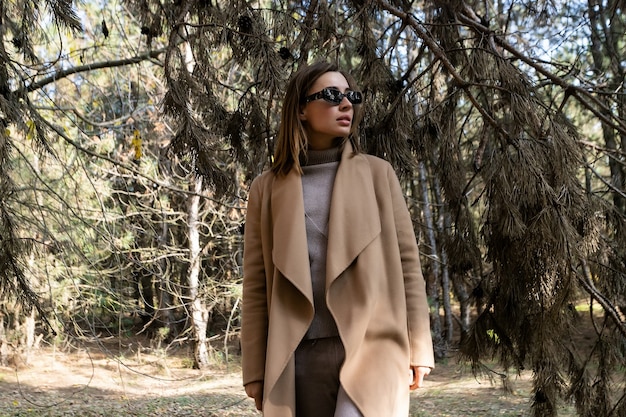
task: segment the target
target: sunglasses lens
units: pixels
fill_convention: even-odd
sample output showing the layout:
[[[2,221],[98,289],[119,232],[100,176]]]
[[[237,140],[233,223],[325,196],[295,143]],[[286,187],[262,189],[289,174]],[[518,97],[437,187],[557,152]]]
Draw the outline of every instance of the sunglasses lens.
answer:
[[[329,103],[338,104],[342,101],[343,97],[343,95],[339,90],[331,89],[326,88],[322,90],[323,99]]]
[[[354,91],[348,91],[346,94],[347,97],[349,101],[353,104],[360,104],[362,101],[362,95],[360,92]]]

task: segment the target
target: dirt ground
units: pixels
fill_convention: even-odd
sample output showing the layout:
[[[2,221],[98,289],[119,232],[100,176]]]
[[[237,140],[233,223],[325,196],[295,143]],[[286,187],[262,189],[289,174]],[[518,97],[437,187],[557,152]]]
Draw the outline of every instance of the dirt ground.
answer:
[[[62,416],[129,416],[213,416],[217,417],[236,416],[259,416],[241,386],[237,356],[230,357],[228,361],[216,351],[214,368],[203,372],[191,369],[187,351],[182,350],[158,354],[158,350],[144,348],[140,339],[132,342],[83,346],[71,353],[61,352],[50,347],[37,350],[27,356],[13,360],[11,366],[0,367],[0,417],[27,416],[55,417]],[[466,366],[457,363],[452,359],[444,363],[440,363],[427,379],[425,388],[413,392],[411,400],[411,417],[476,416],[527,416],[528,410],[531,374],[526,373],[511,377],[512,392],[505,392],[501,383],[474,377]],[[567,417],[575,415],[571,406],[563,405],[560,415]]]

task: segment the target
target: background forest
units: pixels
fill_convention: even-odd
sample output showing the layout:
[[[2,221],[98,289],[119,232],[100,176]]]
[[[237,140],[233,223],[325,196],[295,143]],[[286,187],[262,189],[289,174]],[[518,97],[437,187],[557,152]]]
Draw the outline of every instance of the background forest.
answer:
[[[470,362],[476,372],[492,372],[484,363],[492,360],[511,372],[532,369],[531,416],[556,416],[558,403],[572,401],[579,416],[626,416],[626,318],[626,166],[626,24],[623,0],[554,1],[370,0],[292,1],[142,0],[0,0],[0,360],[47,344],[70,350],[80,341],[145,335],[159,348],[184,344],[193,346],[195,368],[207,369],[217,352],[237,355],[241,289],[242,232],[248,185],[271,161],[283,91],[290,74],[302,64],[321,59],[335,61],[354,75],[366,96],[360,137],[365,150],[391,161],[402,180],[418,234],[429,298],[435,353],[440,360],[455,356]],[[574,340],[581,321],[580,304],[602,312],[593,317],[593,339],[583,346]]]

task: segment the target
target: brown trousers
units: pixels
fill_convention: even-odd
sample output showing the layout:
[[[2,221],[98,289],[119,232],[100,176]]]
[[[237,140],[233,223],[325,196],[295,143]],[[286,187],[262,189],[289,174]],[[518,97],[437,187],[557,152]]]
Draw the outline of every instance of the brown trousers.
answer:
[[[339,373],[345,357],[345,352],[339,336],[327,338],[303,340],[295,352],[295,359],[296,417],[364,417],[340,385]]]

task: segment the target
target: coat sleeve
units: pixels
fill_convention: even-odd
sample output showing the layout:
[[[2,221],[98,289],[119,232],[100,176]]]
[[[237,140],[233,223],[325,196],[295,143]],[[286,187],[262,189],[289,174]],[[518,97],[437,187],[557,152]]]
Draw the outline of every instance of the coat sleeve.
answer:
[[[422,273],[417,242],[414,231],[412,222],[399,181],[392,167],[388,164],[388,179],[391,192],[395,223],[397,233],[404,280],[407,309],[407,325],[410,348],[410,358],[412,366],[422,366],[434,368],[434,357],[430,325],[429,307],[426,295],[425,282]]]
[[[268,311],[266,287],[266,277],[264,263],[261,230],[262,206],[262,178],[258,177],[253,181],[249,194],[244,235],[243,280],[242,311],[241,338],[243,384],[264,380],[267,341],[268,327]]]

